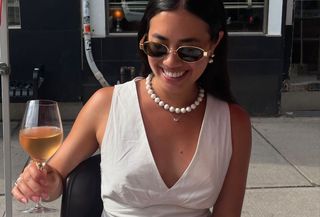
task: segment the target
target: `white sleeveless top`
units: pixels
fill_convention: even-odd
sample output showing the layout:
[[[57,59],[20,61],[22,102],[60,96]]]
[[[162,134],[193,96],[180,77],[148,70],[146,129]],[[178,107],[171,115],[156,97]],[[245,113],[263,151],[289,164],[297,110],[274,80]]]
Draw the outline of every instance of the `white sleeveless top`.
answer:
[[[170,189],[166,186],[157,168],[148,142],[140,109],[136,88],[135,80],[115,86],[108,120],[101,148],[101,194],[104,206],[103,216],[110,217],[206,217],[211,214],[209,209],[213,207],[221,189],[229,164],[232,152],[230,116],[228,104],[209,95],[207,97],[207,103],[196,150],[190,163],[178,181]]]

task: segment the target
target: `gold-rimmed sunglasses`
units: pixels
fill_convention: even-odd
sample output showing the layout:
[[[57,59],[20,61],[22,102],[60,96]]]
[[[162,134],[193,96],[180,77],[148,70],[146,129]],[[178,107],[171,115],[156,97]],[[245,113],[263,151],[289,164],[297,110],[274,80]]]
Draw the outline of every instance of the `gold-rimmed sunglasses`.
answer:
[[[178,47],[176,50],[172,49],[170,49],[165,45],[161,43],[149,41],[146,41],[139,44],[140,49],[144,51],[145,54],[151,57],[161,58],[167,55],[172,52],[176,53],[180,59],[186,62],[195,62],[199,60],[203,57],[207,57],[209,55],[209,51],[205,51],[205,50],[199,47],[193,46],[189,46],[187,45]]]

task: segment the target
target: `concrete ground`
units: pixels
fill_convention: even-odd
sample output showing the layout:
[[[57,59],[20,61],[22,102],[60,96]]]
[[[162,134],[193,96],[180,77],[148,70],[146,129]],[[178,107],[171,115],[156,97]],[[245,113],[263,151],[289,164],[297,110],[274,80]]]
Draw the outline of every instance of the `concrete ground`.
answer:
[[[320,217],[320,117],[277,117],[275,118],[252,118],[253,145],[246,192],[242,214],[242,217]],[[12,136],[11,147],[12,169],[12,183],[16,179],[28,156],[22,150],[17,140],[18,122],[12,122]],[[4,185],[3,162],[2,144],[1,142],[0,159],[0,217],[5,217],[4,202]],[[27,207],[13,201],[13,216],[26,216],[17,211]],[[46,205],[59,209],[61,199]],[[72,122],[64,122],[66,134],[70,129]],[[58,217],[61,213],[56,213],[43,215],[32,215],[39,216]],[[33,204],[28,204],[28,208]]]

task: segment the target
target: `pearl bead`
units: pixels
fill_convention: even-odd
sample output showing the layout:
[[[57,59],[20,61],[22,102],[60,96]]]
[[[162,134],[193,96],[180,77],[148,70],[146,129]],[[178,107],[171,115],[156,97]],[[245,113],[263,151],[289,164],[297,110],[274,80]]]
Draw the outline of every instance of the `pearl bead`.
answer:
[[[160,97],[158,97],[152,88],[152,79],[153,75],[151,74],[150,73],[146,79],[146,88],[147,92],[154,101],[156,103],[161,107],[162,107],[166,110],[168,110],[173,113],[174,112],[177,114],[182,113],[191,112],[191,111],[196,109],[196,108],[200,103],[203,99],[205,95],[204,92],[205,92],[203,88],[199,88],[199,92],[197,98],[194,102],[194,103],[184,108],[176,108],[167,104],[160,99]]]
[[[160,98],[158,97],[157,97],[153,100],[157,103],[161,102],[160,101]]]

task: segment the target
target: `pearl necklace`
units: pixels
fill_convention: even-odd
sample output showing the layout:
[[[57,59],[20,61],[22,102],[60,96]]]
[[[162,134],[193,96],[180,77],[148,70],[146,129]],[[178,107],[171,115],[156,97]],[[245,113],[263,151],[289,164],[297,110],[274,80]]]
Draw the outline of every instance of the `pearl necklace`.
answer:
[[[199,92],[197,97],[195,101],[190,105],[186,107],[180,108],[175,107],[168,104],[163,101],[157,96],[152,87],[152,83],[151,83],[153,76],[153,74],[149,74],[147,78],[145,83],[146,85],[146,89],[152,100],[161,107],[167,111],[178,114],[183,114],[187,112],[191,112],[191,111],[196,109],[198,105],[202,102],[205,95],[204,92],[205,92],[203,88],[199,87]],[[173,116],[173,120],[177,122],[181,118],[177,118]]]

